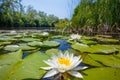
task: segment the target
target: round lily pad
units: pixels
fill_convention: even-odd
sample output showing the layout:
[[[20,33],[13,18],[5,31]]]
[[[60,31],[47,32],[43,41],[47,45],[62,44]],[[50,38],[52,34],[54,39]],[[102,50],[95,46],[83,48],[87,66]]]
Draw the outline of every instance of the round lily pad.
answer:
[[[19,44],[20,48],[21,49],[26,51],[31,50],[35,50],[36,48],[37,47],[33,47],[26,45],[28,44]]]
[[[40,39],[30,38],[23,38],[20,40],[27,42],[38,41],[40,41]]]
[[[97,44],[97,42],[90,40],[82,40],[82,43],[85,44],[89,45],[93,45]]]
[[[8,45],[4,47],[4,50],[11,51],[16,51],[21,48],[17,45]]]
[[[72,48],[81,52],[90,52],[91,50],[91,49],[88,45],[84,44],[76,43],[72,45]]]
[[[43,47],[48,47],[48,48],[52,47],[56,47],[60,45],[61,44],[55,41],[44,41],[42,45],[40,46]]]
[[[35,41],[31,42],[29,42],[28,45],[31,46],[40,46],[44,43],[36,41]]]

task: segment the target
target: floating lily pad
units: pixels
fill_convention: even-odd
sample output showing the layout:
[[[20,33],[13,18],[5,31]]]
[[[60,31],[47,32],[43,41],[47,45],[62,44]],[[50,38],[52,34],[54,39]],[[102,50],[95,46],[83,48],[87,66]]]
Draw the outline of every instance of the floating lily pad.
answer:
[[[92,54],[88,54],[90,57],[91,58],[95,61],[96,61],[106,66],[112,66],[110,67],[120,68],[120,59],[115,58],[113,55],[102,55]]]
[[[67,40],[67,42],[71,44],[75,44],[76,42],[72,40]]]
[[[22,59],[22,52],[20,49],[19,51],[11,53],[0,55],[0,80],[8,80],[7,77],[8,79],[8,75],[12,73],[12,68],[13,70],[14,65]]]
[[[76,43],[72,45],[72,48],[81,52],[90,52],[91,50],[91,49],[88,45],[84,44]]]
[[[83,58],[83,63],[86,64],[90,65],[91,66],[102,66],[104,65],[94,60],[94,58],[88,55]]]
[[[100,37],[107,38],[112,38],[112,36],[106,35],[96,35],[96,37]]]
[[[38,46],[38,47],[42,45],[42,42],[34,41],[33,42],[29,42],[28,45],[31,46]]]
[[[81,39],[84,40],[88,40],[93,39],[91,37],[87,36],[82,36]]]
[[[90,47],[91,49],[91,53],[103,53],[108,54],[113,53],[119,50],[117,49],[116,48],[111,46],[112,45],[101,45],[97,44],[99,45],[94,45]]]
[[[14,38],[9,36],[3,36],[5,37],[0,37],[0,41],[16,41],[18,40]]]
[[[114,53],[115,52],[119,50],[117,49],[116,48],[109,45],[101,45],[97,44],[99,45],[94,45],[90,46],[83,44],[77,43],[73,45],[72,44],[72,48],[81,52],[95,53],[108,54]]]
[[[44,41],[42,45],[40,46],[43,47],[49,47],[47,48],[52,47],[56,47],[60,45],[61,44],[55,41]]]
[[[82,40],[82,43],[85,44],[89,45],[93,45],[97,44],[97,42],[90,40]]]
[[[0,50],[3,49],[3,46],[0,46]]]
[[[37,47],[33,47],[26,45],[28,44],[19,44],[20,48],[21,49],[26,51],[31,50],[35,50],[36,48]]]
[[[42,61],[47,59],[50,58],[46,55],[39,52],[35,52],[37,53],[34,53],[30,55],[29,55],[23,60],[22,61],[22,62],[17,64],[16,66],[15,64],[15,68],[12,70],[13,74],[9,75],[9,80],[16,80],[14,79],[19,80],[26,80],[37,79],[41,79],[46,72],[46,71],[40,68],[40,67],[44,67],[47,66],[45,67],[49,66],[47,65]]]
[[[24,36],[20,35],[17,35],[12,37],[16,38],[22,38]]]
[[[52,36],[53,39],[60,39],[64,37],[62,35],[58,35],[56,36]]]
[[[83,79],[84,80],[119,80],[120,78],[120,69],[118,68],[108,68],[104,67],[106,68],[96,68],[88,69],[82,72],[84,73],[83,76],[84,74]]]
[[[119,43],[119,40],[111,38],[107,38],[99,37],[95,37],[92,39],[95,39],[99,41],[99,42],[106,43]]]
[[[46,54],[52,56],[50,55],[56,54],[60,51],[56,49],[50,49],[46,51]]]
[[[110,46],[115,48],[120,49],[120,45],[110,45]]]
[[[16,51],[21,48],[17,45],[8,45],[4,47],[4,50],[11,51]]]
[[[23,38],[20,40],[27,42],[36,41],[40,41],[40,39],[28,38]]]
[[[13,43],[11,41],[8,41],[4,42],[0,42],[0,45],[7,45]]]

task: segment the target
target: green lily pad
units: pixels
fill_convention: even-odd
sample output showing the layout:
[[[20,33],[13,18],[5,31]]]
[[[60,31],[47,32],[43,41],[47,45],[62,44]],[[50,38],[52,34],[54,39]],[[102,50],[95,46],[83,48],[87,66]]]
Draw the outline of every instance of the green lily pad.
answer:
[[[20,48],[21,49],[26,51],[31,50],[35,50],[36,48],[37,47],[33,47],[26,45],[28,44],[19,44]]]
[[[113,53],[119,50],[117,49],[116,48],[111,46],[112,45],[101,45],[97,44],[99,45],[94,45],[90,47],[91,49],[91,53],[103,53],[108,54]]]
[[[15,37],[9,36],[1,36],[0,39],[0,41],[16,41],[18,39],[13,38]]]
[[[84,40],[88,40],[93,39],[91,37],[87,36],[82,36],[81,39]]]
[[[99,45],[94,45],[90,46],[83,44],[77,43],[73,45],[72,44],[72,48],[81,52],[95,53],[97,53],[101,54],[99,53],[104,54],[110,54],[115,52],[119,50],[117,49],[116,48],[109,45],[101,45],[97,44]]]
[[[112,66],[110,67],[120,68],[120,59],[118,59],[112,55],[102,55],[92,54],[88,54],[93,60],[98,62],[106,66]]]
[[[83,75],[83,80],[119,80],[120,78],[120,69],[116,68],[108,68],[104,67],[106,68],[96,68],[88,69],[82,72],[86,75]]]
[[[3,46],[0,46],[0,50],[3,49]]]
[[[8,80],[7,77],[8,79],[8,75],[12,73],[12,68],[13,70],[14,65],[22,59],[22,52],[20,49],[19,51],[6,54],[0,55],[0,80]]]
[[[22,38],[21,40],[27,42],[38,41],[40,41],[40,39],[28,38],[30,37],[26,38]]]
[[[50,49],[46,51],[46,54],[50,56],[54,54],[56,54],[60,51],[56,49]]]
[[[97,42],[90,40],[82,40],[82,43],[85,44],[89,45],[93,45],[97,44]]]
[[[72,48],[81,52],[90,52],[91,50],[91,49],[88,45],[84,44],[76,43],[71,46]]]
[[[28,45],[31,46],[38,46],[38,47],[42,45],[42,42],[34,41],[33,42],[29,42]]]
[[[67,40],[67,42],[71,44],[75,44],[76,42],[73,40]]]
[[[60,39],[64,37],[62,35],[58,35],[56,36],[52,36],[53,39]]]
[[[0,45],[7,45],[13,43],[10,41],[2,42],[4,41],[0,42]]]
[[[4,50],[11,51],[16,51],[21,48],[17,45],[8,45],[4,47]]]
[[[47,65],[42,61],[47,59],[50,58],[46,55],[39,52],[35,52],[37,53],[34,53],[30,55],[29,55],[20,63],[18,63],[18,66],[17,64],[13,70],[13,74],[9,75],[9,80],[16,80],[14,79],[19,80],[25,80],[23,79],[27,80],[28,78],[28,80],[35,79],[41,79],[46,72],[46,71],[40,68],[41,67],[45,67],[46,66],[47,68]]]
[[[52,47],[56,47],[60,45],[61,44],[55,41],[44,41],[42,45],[40,46],[43,47],[48,47],[46,48]]]
[[[103,43],[119,43],[119,40],[111,38],[107,38],[99,37],[93,37],[93,39],[95,39]]]
[[[15,38],[22,38],[23,36],[19,34],[20,35],[12,36]]]
[[[106,35],[97,35],[94,37],[99,37],[108,38],[112,38],[112,36]]]
[[[120,49],[120,45],[110,45],[110,46],[115,48]]]
[[[104,66],[102,64],[94,60],[95,59],[88,55],[84,57],[83,58],[83,63],[86,64],[87,64],[91,66]]]

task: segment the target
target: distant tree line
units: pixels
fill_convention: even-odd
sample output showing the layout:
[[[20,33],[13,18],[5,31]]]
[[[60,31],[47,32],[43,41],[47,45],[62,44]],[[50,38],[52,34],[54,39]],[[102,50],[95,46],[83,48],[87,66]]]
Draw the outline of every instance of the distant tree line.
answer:
[[[81,1],[74,11],[74,14],[71,21],[72,23],[72,30],[74,31],[78,31],[82,32],[85,31],[89,32],[87,31],[92,32],[94,31],[99,32],[104,32],[102,31],[109,32],[120,32],[120,0],[81,0]]]
[[[48,27],[52,26],[53,27],[55,23],[59,21],[58,17],[57,17],[53,15],[48,15],[45,13],[41,11],[37,12],[32,6],[28,6],[26,11],[25,12],[24,7],[21,3],[22,0],[0,0],[0,27],[8,28],[11,27],[17,27],[15,28],[20,27]]]

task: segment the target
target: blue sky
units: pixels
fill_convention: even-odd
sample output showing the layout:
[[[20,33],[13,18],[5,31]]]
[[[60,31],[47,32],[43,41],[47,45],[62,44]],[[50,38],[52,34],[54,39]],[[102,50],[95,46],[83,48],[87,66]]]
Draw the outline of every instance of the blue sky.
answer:
[[[77,5],[80,0],[75,0],[78,1],[74,3],[71,1],[75,1],[73,0],[22,0],[22,4],[27,7],[29,5],[34,6],[32,7],[38,11],[43,11],[49,15],[49,14],[53,14],[61,19],[62,18],[70,18],[70,16],[73,12],[73,8]]]

